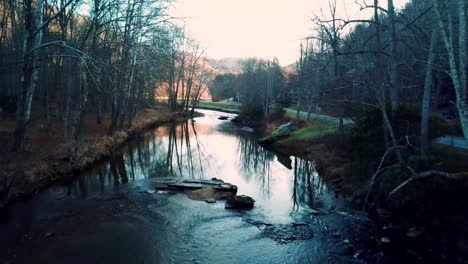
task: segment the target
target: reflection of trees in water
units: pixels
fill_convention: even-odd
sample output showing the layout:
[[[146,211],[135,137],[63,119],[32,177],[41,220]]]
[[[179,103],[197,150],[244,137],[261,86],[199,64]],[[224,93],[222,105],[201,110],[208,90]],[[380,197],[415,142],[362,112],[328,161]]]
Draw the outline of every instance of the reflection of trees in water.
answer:
[[[185,122],[177,125],[172,125],[165,127],[166,131],[165,135],[161,137],[152,136],[138,142],[134,150],[130,152],[128,160],[134,160],[136,161],[140,178],[163,177],[178,177],[195,178],[204,176],[204,166],[206,166],[206,160],[202,158],[204,155],[195,127],[192,123]]]
[[[150,134],[139,140],[132,142],[121,151],[113,154],[108,160],[108,162],[92,171],[92,175],[78,178],[77,181],[71,182],[67,187],[68,194],[76,193],[82,197],[87,198],[90,188],[95,188],[94,192],[103,193],[105,187],[114,186],[133,180],[156,177],[181,177],[200,178],[204,176],[204,167],[208,165],[202,146],[198,138],[194,125],[187,122],[176,125],[173,125],[161,128],[167,130],[163,136],[154,136],[154,134]]]
[[[301,206],[312,208],[322,207],[322,202],[321,197],[324,193],[326,188],[317,173],[315,169],[315,163],[311,161],[304,160],[294,157],[294,178],[293,201],[293,208],[297,209]]]
[[[168,169],[168,175],[172,176],[190,178],[204,178],[204,166],[207,166],[208,160],[201,157],[204,155],[195,127],[193,123],[185,122],[176,127],[171,126],[168,137],[168,145],[167,149],[166,162],[164,167]]]
[[[247,182],[251,180],[253,175],[256,178],[252,179],[259,182],[262,189],[263,194],[268,197],[270,194],[269,188],[271,176],[271,163],[274,159],[275,156],[274,153],[264,148],[257,143],[257,141],[249,137],[239,136],[238,139],[238,147],[240,171],[244,178]]]
[[[129,173],[122,153],[115,153],[109,158],[108,163],[98,167],[90,173],[93,175],[86,175],[78,177],[76,181],[71,181],[67,186],[67,194],[70,195],[74,194],[78,195],[83,198],[87,198],[91,188],[94,193],[103,193],[106,186],[117,186],[122,183],[125,183],[129,181],[128,174]]]

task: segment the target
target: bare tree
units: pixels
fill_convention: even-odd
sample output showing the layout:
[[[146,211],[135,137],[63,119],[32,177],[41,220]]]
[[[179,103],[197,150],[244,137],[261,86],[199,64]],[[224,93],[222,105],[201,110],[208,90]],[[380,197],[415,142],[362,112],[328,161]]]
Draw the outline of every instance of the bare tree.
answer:
[[[450,69],[449,73],[452,80],[457,100],[456,104],[464,137],[468,140],[468,112],[467,77],[467,54],[466,29],[467,25],[466,12],[466,5],[465,0],[460,0],[456,1],[457,17],[453,17],[449,9],[450,5],[446,0],[433,0],[438,24],[441,35],[446,49],[448,53]],[[458,55],[456,52],[455,33],[458,33]],[[454,24],[458,18],[458,32],[455,31]]]
[[[423,155],[427,155],[428,150],[429,146],[429,117],[431,96],[431,92],[433,81],[433,65],[435,61],[436,56],[436,52],[439,36],[439,29],[436,23],[433,29],[426,67],[426,71],[424,85],[423,97],[422,101],[421,120],[421,135],[420,140],[421,150]]]

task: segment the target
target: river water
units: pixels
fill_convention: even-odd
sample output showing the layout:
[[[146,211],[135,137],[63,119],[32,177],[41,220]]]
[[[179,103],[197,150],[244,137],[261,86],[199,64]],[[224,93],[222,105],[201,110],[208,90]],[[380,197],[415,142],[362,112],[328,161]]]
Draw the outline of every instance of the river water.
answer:
[[[217,119],[221,114],[232,119],[235,115],[200,109],[204,116],[191,121],[160,127],[129,143],[93,169],[66,182],[52,186],[31,198],[13,205],[0,219],[0,263],[228,263],[360,263],[374,254],[365,240],[371,234],[369,221],[365,217],[346,208],[346,201],[335,194],[315,171],[313,162],[291,157],[282,157],[258,145],[254,134],[247,128],[234,126],[229,120],[223,121]],[[214,177],[236,185],[240,194],[250,195],[256,201],[254,209],[247,211],[224,210],[224,200],[213,204],[190,200],[183,194],[160,191],[153,193],[155,182],[164,177],[179,177],[195,179],[210,179]]]

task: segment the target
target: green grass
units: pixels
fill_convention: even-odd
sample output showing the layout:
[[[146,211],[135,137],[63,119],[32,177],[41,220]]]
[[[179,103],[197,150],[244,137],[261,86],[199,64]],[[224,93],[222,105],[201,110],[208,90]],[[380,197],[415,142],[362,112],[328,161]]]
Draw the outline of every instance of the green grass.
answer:
[[[337,124],[322,122],[313,121],[315,122],[309,122],[311,123],[307,126],[294,132],[286,139],[284,140],[291,141],[308,141],[316,139],[326,135],[333,134],[337,132],[338,130],[338,126]]]
[[[285,117],[291,118],[293,119],[297,119],[297,115],[295,111],[294,113],[286,111],[285,113]],[[299,115],[299,120],[307,120],[307,117],[304,115]]]
[[[313,121],[307,120],[307,117],[303,115],[299,115],[299,120],[307,121],[307,125],[303,128],[295,131],[287,138],[283,140],[288,141],[308,141],[316,139],[326,135],[333,134],[338,131],[338,124],[332,122],[318,121]],[[297,116],[296,113],[286,112],[284,116],[297,120]]]
[[[198,103],[198,107],[203,108],[213,109],[217,110],[219,109],[224,110],[222,109],[229,110],[233,111],[232,110],[236,111],[240,109],[240,104],[236,102],[228,101],[213,102],[205,101],[201,101]]]

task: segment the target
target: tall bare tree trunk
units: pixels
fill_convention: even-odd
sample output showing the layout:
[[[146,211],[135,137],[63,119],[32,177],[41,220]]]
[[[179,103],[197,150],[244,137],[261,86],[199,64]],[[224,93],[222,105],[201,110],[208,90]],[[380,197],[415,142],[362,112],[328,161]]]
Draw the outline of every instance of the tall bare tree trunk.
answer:
[[[453,19],[448,19],[449,22],[447,26],[448,30],[445,28],[443,14],[439,1],[442,0],[434,0],[435,10],[436,11],[439,28],[446,48],[449,56],[450,74],[456,94],[457,102],[457,108],[463,133],[465,139],[468,140],[468,112],[467,89],[467,63],[466,22],[467,22],[466,15],[466,7],[465,0],[458,0],[458,14],[459,34],[458,45],[459,47],[458,66],[455,52],[453,30],[453,25],[450,23]],[[450,18],[450,14],[447,10],[447,15]]]
[[[26,131],[26,124],[27,120],[26,116],[27,108],[27,96],[31,87],[33,68],[35,59],[34,52],[30,52],[34,47],[35,42],[34,37],[35,28],[34,25],[34,16],[32,10],[32,0],[25,0],[23,4],[24,20],[24,28],[25,30],[23,38],[23,58],[22,69],[21,88],[17,95],[16,128],[15,127],[13,150],[16,151],[22,151],[24,147],[24,142]]]
[[[31,108],[35,90],[38,85],[39,79],[39,71],[40,63],[36,58],[40,56],[35,55],[36,59],[34,61],[33,69],[31,86],[26,96],[26,114],[25,112],[26,123],[30,117]],[[43,29],[39,27],[41,27],[44,21],[44,0],[39,0],[38,3],[37,18],[36,27],[39,28],[37,34],[34,38],[35,43],[35,47],[39,47],[42,43],[43,35]],[[32,52],[40,55],[40,50]]]
[[[385,140],[387,140],[387,135],[390,137],[391,143],[393,147],[399,146],[389,117],[387,113],[387,105],[385,85],[385,79],[383,70],[381,30],[381,26],[379,16],[379,0],[374,0],[374,12],[375,34],[375,41],[376,49],[375,53],[376,59],[376,84],[377,86],[376,91],[379,104],[383,119],[383,128],[385,132]],[[403,161],[401,153],[397,148],[395,152],[399,161]]]
[[[395,10],[393,0],[388,0],[388,14],[390,22],[391,32],[391,44],[390,46],[391,50],[390,81],[390,96],[391,102],[392,112],[398,111],[400,106],[400,92],[398,84],[397,57],[397,50],[398,40],[397,38],[396,27]]]
[[[436,56],[435,51],[437,47],[439,32],[437,24],[435,25],[431,37],[430,49],[429,50],[426,69],[424,87],[421,115],[421,136],[420,140],[422,155],[427,155],[429,147],[429,118],[431,95],[431,90],[433,82],[433,76],[432,74],[433,66]]]

